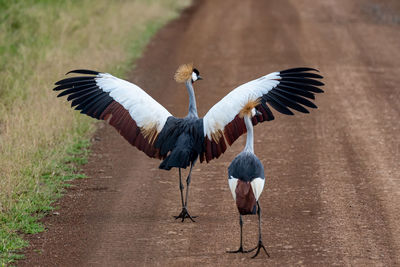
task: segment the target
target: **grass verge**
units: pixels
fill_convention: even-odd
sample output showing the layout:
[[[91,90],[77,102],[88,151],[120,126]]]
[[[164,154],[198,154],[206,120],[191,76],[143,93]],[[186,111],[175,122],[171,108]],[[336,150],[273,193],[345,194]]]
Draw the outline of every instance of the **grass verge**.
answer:
[[[180,8],[188,4],[189,0],[139,0],[135,1],[79,0],[28,0],[24,1],[0,0],[0,179],[0,266],[5,265],[22,256],[18,252],[29,244],[22,238],[26,234],[32,234],[45,230],[38,220],[53,210],[51,204],[61,193],[68,180],[85,177],[78,173],[78,165],[85,162],[88,151],[88,141],[95,128],[94,121],[71,110],[65,101],[58,101],[50,88],[69,69],[86,68],[112,72],[122,77],[139,55],[150,38],[164,23],[177,15]]]

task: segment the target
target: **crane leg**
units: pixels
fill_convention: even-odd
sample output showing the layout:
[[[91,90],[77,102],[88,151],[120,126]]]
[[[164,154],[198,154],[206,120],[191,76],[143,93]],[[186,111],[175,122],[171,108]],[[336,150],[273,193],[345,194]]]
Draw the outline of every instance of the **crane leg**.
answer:
[[[261,211],[260,206],[258,202],[257,200],[257,202],[258,210],[257,210],[259,225],[259,238],[258,245],[254,248],[248,251],[249,252],[253,251],[253,250],[257,249],[257,250],[254,256],[251,257],[254,258],[259,254],[261,247],[264,250],[268,257],[270,257],[270,256],[263,244],[261,236]]]
[[[246,253],[251,251],[247,251],[243,250],[242,232],[243,224],[242,215],[240,215],[240,221],[239,219],[240,229],[240,246],[238,250],[232,251],[225,251],[228,253]]]
[[[187,206],[188,197],[189,187],[191,180],[191,175],[192,169],[194,164],[192,162],[191,166],[188,176],[186,180],[187,187],[185,201],[185,206]]]
[[[179,185],[181,198],[182,206],[183,208],[184,206],[183,194],[184,186],[182,182],[181,173],[181,168],[179,168]]]
[[[181,195],[182,205],[182,209],[181,213],[177,216],[174,216],[176,220],[177,219],[179,218],[183,219],[181,220],[182,222],[186,219],[184,218],[188,218],[193,222],[195,222],[193,218],[195,218],[198,216],[191,216],[188,211],[187,206],[188,195],[189,187],[191,180],[191,173],[195,162],[193,162],[190,169],[189,174],[186,181],[187,185],[186,192],[185,203],[183,200],[183,186],[181,178],[181,171],[179,167],[179,171],[180,177],[179,175],[180,183]]]

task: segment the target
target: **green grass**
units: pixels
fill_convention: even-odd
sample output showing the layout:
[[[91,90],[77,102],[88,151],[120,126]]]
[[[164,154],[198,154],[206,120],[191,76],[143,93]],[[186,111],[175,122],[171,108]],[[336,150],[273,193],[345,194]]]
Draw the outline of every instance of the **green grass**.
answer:
[[[121,77],[132,68],[135,59],[139,57],[143,49],[153,35],[164,23],[177,15],[180,8],[188,4],[189,0],[139,0],[135,1],[79,0],[0,0],[0,204],[0,266],[9,264],[21,257],[20,250],[29,244],[23,239],[25,235],[41,232],[45,228],[37,221],[53,210],[52,204],[60,196],[70,180],[86,178],[80,171],[80,166],[87,162],[90,136],[96,128],[95,121],[72,110],[65,100],[57,99],[55,93],[51,91],[54,82],[62,77],[66,71],[76,68],[87,68],[110,72]]]
[[[68,181],[79,178],[86,178],[86,174],[80,173],[80,166],[87,163],[90,144],[89,140],[81,137],[76,137],[75,141],[65,150],[65,158],[60,161],[53,161],[49,166],[48,170],[41,175],[40,184],[36,192],[19,192],[17,197],[22,200],[14,205],[7,213],[2,213],[0,219],[2,226],[0,230],[0,248],[2,259],[2,264],[9,263],[23,256],[18,252],[21,249],[29,244],[23,240],[21,234],[34,234],[44,231],[44,226],[37,221],[54,210],[52,204],[57,197],[62,196],[63,188],[69,186]]]

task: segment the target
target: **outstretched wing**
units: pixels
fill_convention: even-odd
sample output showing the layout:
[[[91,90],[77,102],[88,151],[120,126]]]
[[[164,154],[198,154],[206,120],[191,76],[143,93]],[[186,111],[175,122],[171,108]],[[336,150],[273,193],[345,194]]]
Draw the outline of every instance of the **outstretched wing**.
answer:
[[[81,69],[68,72],[67,74],[72,73],[85,74],[85,76],[72,77],[61,80],[54,84],[58,86],[52,90],[58,91],[62,91],[57,97],[68,95],[67,101],[71,101],[71,106],[85,114],[94,118],[108,121],[128,142],[151,157],[162,159],[167,155],[160,155],[159,149],[154,146],[154,142],[166,123],[168,117],[172,116],[167,110],[139,87],[131,83],[113,76],[107,73],[102,73],[95,71]]]
[[[274,72],[244,84],[238,87],[232,91],[210,109],[203,119],[205,142],[204,152],[200,156],[201,161],[206,160],[207,162],[214,158],[218,158],[227,148],[226,142],[230,145],[240,136],[247,131],[243,119],[238,116],[240,111],[248,101],[260,99],[260,104],[256,108],[261,114],[253,117],[252,121],[254,126],[260,122],[273,120],[274,117],[269,107],[270,106],[281,113],[289,115],[295,115],[290,109],[293,109],[303,113],[310,113],[305,107],[314,108],[318,107],[308,99],[315,99],[314,93],[320,93],[324,91],[317,87],[325,85],[317,79],[322,79],[323,77],[315,73],[316,69],[308,68],[294,68],[278,72]]]

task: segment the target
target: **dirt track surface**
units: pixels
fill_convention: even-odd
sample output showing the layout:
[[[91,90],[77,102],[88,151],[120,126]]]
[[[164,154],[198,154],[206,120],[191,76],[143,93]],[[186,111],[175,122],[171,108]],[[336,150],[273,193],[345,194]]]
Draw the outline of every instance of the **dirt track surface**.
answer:
[[[245,137],[240,138],[222,157],[207,164],[197,164],[194,170],[189,201],[189,212],[199,216],[196,223],[174,221],[172,217],[180,212],[180,203],[177,170],[159,171],[157,160],[147,158],[143,153],[132,147],[110,127],[105,125],[97,131],[93,143],[93,153],[85,169],[90,179],[77,181],[58,204],[60,215],[44,218],[49,231],[31,237],[32,246],[26,253],[28,259],[19,262],[19,266],[64,266],[221,265],[232,266],[251,263],[255,265],[296,265],[319,266],[325,265],[384,266],[400,265],[400,139],[399,135],[400,91],[400,1],[313,1],[309,0],[283,1],[210,1],[198,3],[184,11],[181,17],[164,28],[152,41],[130,78],[176,116],[186,116],[188,99],[185,87],[173,82],[173,73],[179,64],[194,61],[205,80],[195,84],[200,116],[204,115],[211,106],[237,85],[270,72],[296,66],[310,66],[318,68],[325,77],[326,93],[317,97],[318,109],[307,115],[286,116],[276,114],[276,120],[255,127],[255,151],[265,166],[266,186],[260,201],[263,214],[263,239],[271,256],[269,260],[263,253],[253,261],[249,255],[226,254],[224,250],[237,248],[239,241],[238,215],[227,182],[227,167],[236,154],[244,147]],[[247,216],[244,222],[245,248],[253,247],[257,241],[257,216]]]

